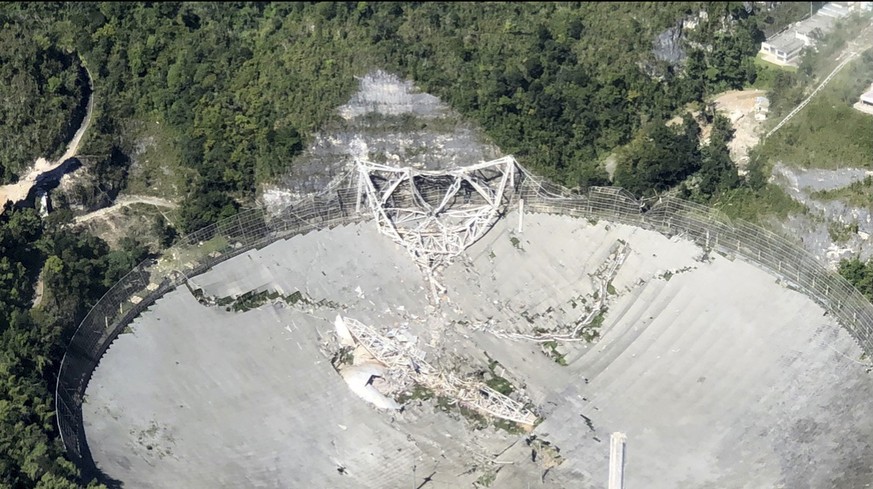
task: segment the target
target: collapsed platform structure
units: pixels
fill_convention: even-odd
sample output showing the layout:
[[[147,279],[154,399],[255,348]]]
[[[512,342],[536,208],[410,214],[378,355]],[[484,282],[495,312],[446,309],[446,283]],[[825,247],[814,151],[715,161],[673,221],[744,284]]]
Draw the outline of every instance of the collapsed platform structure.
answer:
[[[529,486],[601,488],[609,467],[610,481],[653,487],[848,487],[869,479],[869,469],[853,461],[869,459],[869,411],[843,408],[862,404],[873,388],[859,354],[869,346],[869,303],[786,240],[692,204],[666,197],[652,203],[640,201],[618,188],[595,188],[582,195],[541,182],[509,157],[441,172],[394,168],[361,160],[327,190],[272,217],[252,211],[183,239],[165,264],[135,270],[110,291],[81,325],[64,360],[58,383],[59,427],[68,452],[90,458],[85,430],[95,449],[93,465],[129,485],[156,487],[293,486],[394,487],[427,475],[454,487],[476,483],[519,489]],[[419,384],[437,396],[436,401],[404,403],[405,411],[376,414],[357,398],[351,382],[372,383],[375,376],[344,378],[323,346],[336,343],[324,327],[338,316],[357,346],[386,368],[376,383]],[[444,399],[534,429],[521,436],[502,430],[470,430],[464,415],[429,409]],[[280,293],[286,300],[238,311],[201,303],[183,284],[192,276],[205,297],[237,300],[247,293]],[[633,440],[634,462],[623,472],[624,438],[617,434],[608,451],[603,442],[616,431]],[[512,387],[505,396],[488,386],[494,378]],[[596,341],[577,336],[598,320]],[[806,464],[810,446],[822,464]],[[422,270],[438,303],[428,299]],[[516,231],[514,217],[524,217],[525,229]],[[339,361],[353,370],[357,356]]]
[[[356,212],[361,212],[362,205],[372,213],[380,232],[407,249],[429,280],[432,294],[445,291],[436,277],[435,273],[485,234],[494,223],[510,200],[510,192],[520,186],[522,174],[516,161],[511,155],[496,160],[442,171],[430,171],[381,165],[361,159],[356,162],[358,175],[357,186]]]

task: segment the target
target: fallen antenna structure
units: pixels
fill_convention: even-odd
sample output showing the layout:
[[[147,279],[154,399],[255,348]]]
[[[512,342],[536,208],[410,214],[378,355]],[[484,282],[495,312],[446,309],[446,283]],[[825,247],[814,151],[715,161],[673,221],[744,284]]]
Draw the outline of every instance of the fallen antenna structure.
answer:
[[[484,235],[494,223],[509,200],[509,192],[520,184],[522,175],[515,159],[511,155],[491,161],[440,171],[432,171],[395,167],[370,162],[363,158],[357,161],[358,174],[356,212],[361,212],[361,207],[366,206],[373,214],[380,232],[407,249],[428,279],[434,299],[438,299],[438,292],[445,292],[436,277],[436,272]]]
[[[382,335],[370,327],[352,318],[338,316],[335,321],[337,331],[346,331],[375,359],[386,366],[391,376],[400,381],[409,380],[428,388],[438,394],[453,398],[468,407],[495,417],[512,421],[531,428],[538,418],[518,402],[480,382],[460,379],[450,373],[446,373],[433,367],[424,360],[424,353],[408,344]]]

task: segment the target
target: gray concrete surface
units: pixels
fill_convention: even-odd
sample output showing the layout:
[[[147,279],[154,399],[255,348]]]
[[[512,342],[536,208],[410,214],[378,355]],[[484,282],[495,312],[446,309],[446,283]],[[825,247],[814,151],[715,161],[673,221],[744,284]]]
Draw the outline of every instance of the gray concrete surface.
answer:
[[[627,432],[626,477],[627,488],[861,488],[873,481],[869,441],[873,435],[873,378],[866,371],[854,341],[811,300],[776,283],[775,278],[742,261],[709,255],[690,243],[627,226],[546,215],[526,215],[524,231],[517,233],[517,217],[512,212],[442,275],[449,297],[438,310],[428,305],[419,273],[403,250],[366,223],[306,234],[229,260],[192,280],[212,296],[234,295],[251,290],[306,291],[314,300],[329,299],[332,305],[268,304],[241,314],[199,304],[185,288],[168,294],[143,314],[113,344],[94,373],[83,409],[89,443],[97,466],[129,487],[326,487],[421,488],[464,487],[493,478],[490,488],[606,488],[610,432]],[[486,369],[489,357],[499,362],[497,370],[531,400],[545,420],[532,433],[558,447],[564,462],[548,470],[541,455],[534,462],[525,436],[489,428],[477,430],[455,411],[444,413],[431,401],[413,401],[401,412],[380,412],[352,393],[323,351],[338,312],[382,329],[403,327],[419,337],[430,362],[467,373]],[[578,318],[581,298],[594,292],[589,273],[598,267],[618,238],[627,242],[632,252],[614,280],[599,341],[559,345],[569,365],[561,367],[535,343],[502,339],[474,326],[489,319],[506,331],[528,332]]]

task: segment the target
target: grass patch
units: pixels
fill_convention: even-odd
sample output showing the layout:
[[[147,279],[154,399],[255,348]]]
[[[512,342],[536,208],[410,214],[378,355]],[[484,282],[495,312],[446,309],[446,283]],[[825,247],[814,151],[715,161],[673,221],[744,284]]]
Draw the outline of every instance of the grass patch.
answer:
[[[840,201],[854,207],[873,207],[873,177],[868,176],[847,186],[835,189],[815,191],[810,194],[811,198],[824,201]]]
[[[781,161],[788,165],[806,168],[834,169],[852,167],[873,169],[873,161],[870,157],[870,150],[873,146],[873,122],[870,115],[862,113],[851,107],[873,79],[873,55],[869,50],[863,55],[858,57],[847,66],[802,110],[778,132],[766,140],[761,146],[761,155],[769,161]]]
[[[426,401],[431,399],[436,395],[433,391],[427,387],[415,384],[411,391],[407,391],[403,392],[397,397],[396,401],[401,404],[405,403],[412,400],[419,400]],[[446,405],[446,409],[441,409],[445,411],[448,409],[448,405]],[[448,402],[448,398],[444,399]]]
[[[500,365],[498,361],[493,359],[485,352],[486,357],[489,361],[488,366],[490,374],[490,378],[484,383],[501,394],[508,396],[515,390],[510,381],[496,373],[496,368]]]
[[[731,218],[739,218],[754,223],[762,223],[769,217],[775,217],[782,221],[790,214],[807,212],[806,207],[789,196],[782,188],[774,184],[766,184],[762,189],[756,190],[746,187],[741,187],[729,191],[723,194],[713,203],[712,207],[724,213]]]
[[[786,72],[793,73],[797,72],[797,68],[792,66],[783,66],[774,64],[764,60],[762,53],[758,53],[754,60],[756,68],[756,77],[755,82],[746,87],[749,88],[767,90],[771,88],[776,74],[780,72]]]
[[[231,307],[234,312],[244,312],[256,308],[280,297],[278,292],[263,291],[261,292],[248,292],[238,297],[233,303]]]
[[[542,343],[543,351],[552,359],[561,366],[566,367],[568,364],[565,357],[566,355],[561,353],[557,351],[558,343],[556,340],[553,340]]]
[[[484,383],[499,393],[507,396],[511,394],[515,390],[511,383],[506,379],[502,377],[498,376],[493,376]]]
[[[475,485],[486,487],[490,487],[496,479],[496,471],[488,471],[483,474],[476,480]]]
[[[847,242],[858,233],[859,227],[857,223],[853,223],[845,224],[837,222],[829,222],[827,227],[830,239],[835,243],[843,243]]]
[[[133,159],[135,163],[131,166],[128,178],[126,192],[131,194],[150,195],[177,201],[184,197],[185,191],[196,174],[196,171],[181,164],[181,153],[177,143],[179,137],[166,125],[152,121],[135,123],[131,129],[135,155]]]

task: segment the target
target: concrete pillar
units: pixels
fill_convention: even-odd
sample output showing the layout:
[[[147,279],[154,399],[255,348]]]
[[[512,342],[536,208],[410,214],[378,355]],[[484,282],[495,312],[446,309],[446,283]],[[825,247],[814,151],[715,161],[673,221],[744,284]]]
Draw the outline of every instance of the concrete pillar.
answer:
[[[611,434],[610,443],[610,453],[609,470],[608,489],[623,489],[624,485],[623,475],[624,461],[624,452],[626,437],[625,433],[615,432]]]
[[[518,232],[521,233],[523,228],[524,203],[524,199],[523,198],[519,200],[519,213]]]

